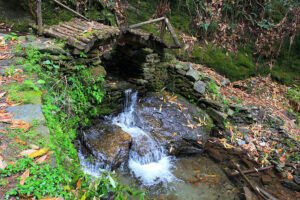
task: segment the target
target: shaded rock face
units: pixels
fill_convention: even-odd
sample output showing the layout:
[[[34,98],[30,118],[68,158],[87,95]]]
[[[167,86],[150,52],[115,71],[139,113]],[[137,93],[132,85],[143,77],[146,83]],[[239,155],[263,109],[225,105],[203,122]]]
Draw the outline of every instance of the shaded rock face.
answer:
[[[168,152],[172,155],[201,153],[203,145],[206,141],[209,133],[202,129],[198,119],[199,119],[201,110],[197,107],[185,101],[180,99],[177,103],[170,103],[165,97],[158,95],[148,95],[140,100],[140,103],[138,108],[138,112],[140,116],[138,123],[139,127],[148,132],[160,143],[167,148]]]
[[[127,133],[121,130],[121,128],[117,126],[100,123],[100,124],[94,126],[88,130],[82,131],[80,135],[80,138],[86,148],[100,161],[114,169],[118,167],[123,163],[127,161],[129,156],[129,151],[131,143],[131,136]]]

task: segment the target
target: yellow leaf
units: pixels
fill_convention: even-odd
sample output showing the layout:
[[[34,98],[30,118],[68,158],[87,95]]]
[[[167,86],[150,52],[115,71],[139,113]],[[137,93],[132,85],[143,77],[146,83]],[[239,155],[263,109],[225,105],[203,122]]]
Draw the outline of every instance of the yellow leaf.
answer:
[[[174,132],[173,135],[174,138],[177,134],[177,132]]]
[[[36,151],[32,153],[27,157],[31,158],[34,158],[42,155],[48,152],[49,148],[43,148],[41,149]]]
[[[92,28],[88,28],[88,32],[92,32]]]

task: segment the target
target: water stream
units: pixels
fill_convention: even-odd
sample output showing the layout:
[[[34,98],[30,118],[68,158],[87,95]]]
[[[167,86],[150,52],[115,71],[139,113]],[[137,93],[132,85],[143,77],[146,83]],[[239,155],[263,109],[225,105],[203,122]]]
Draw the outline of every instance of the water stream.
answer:
[[[132,146],[139,146],[139,143],[143,143],[143,148],[147,148],[145,154],[141,155],[137,152],[133,150],[130,151],[128,165],[131,171],[138,178],[142,181],[144,185],[153,185],[161,182],[165,183],[173,181],[175,178],[172,172],[174,157],[169,156],[164,152],[166,151],[151,135],[140,128],[137,125],[138,120],[141,119],[137,110],[137,92],[132,93],[132,90],[125,90],[125,98],[124,111],[117,116],[113,120],[113,124],[120,126],[122,130],[130,134],[132,138]]]

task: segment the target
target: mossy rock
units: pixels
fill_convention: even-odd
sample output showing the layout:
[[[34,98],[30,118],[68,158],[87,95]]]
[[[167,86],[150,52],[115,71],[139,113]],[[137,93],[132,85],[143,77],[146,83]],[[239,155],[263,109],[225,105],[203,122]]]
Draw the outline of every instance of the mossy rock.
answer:
[[[100,77],[105,77],[107,73],[104,67],[100,65],[96,66],[95,66],[88,69],[92,76],[94,80],[96,80]]]

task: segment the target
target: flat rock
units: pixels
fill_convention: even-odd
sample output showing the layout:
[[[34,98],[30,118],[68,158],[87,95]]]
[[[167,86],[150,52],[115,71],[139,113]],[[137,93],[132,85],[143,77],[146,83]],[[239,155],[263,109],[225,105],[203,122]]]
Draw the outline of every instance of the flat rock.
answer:
[[[34,48],[41,52],[42,53],[48,53],[56,55],[64,54],[62,55],[68,55],[66,51],[62,48],[59,46],[51,44],[47,44],[47,42],[38,42],[34,41],[32,42],[27,42],[21,43],[21,47],[26,48]]]
[[[200,76],[199,72],[193,69],[189,69],[191,70],[187,71],[186,76],[187,77],[193,81],[198,81],[200,77]]]
[[[194,83],[193,89],[199,93],[201,94],[205,94],[206,88],[206,83],[205,83],[201,81],[198,81]]]
[[[11,118],[14,119],[21,120],[32,124],[35,120],[40,124],[44,125],[45,123],[45,119],[40,105],[30,104],[24,104],[26,105],[15,106],[7,108],[7,111],[11,113],[15,113],[15,115]]]

